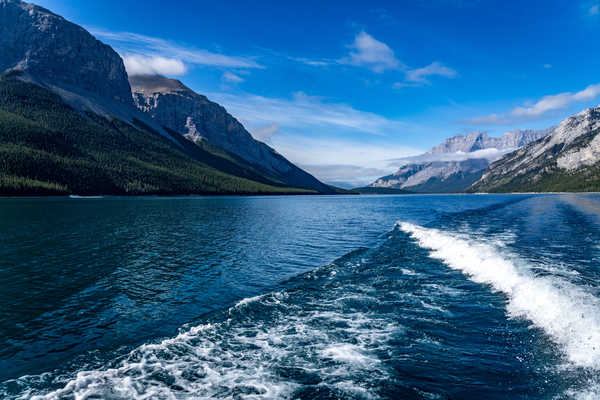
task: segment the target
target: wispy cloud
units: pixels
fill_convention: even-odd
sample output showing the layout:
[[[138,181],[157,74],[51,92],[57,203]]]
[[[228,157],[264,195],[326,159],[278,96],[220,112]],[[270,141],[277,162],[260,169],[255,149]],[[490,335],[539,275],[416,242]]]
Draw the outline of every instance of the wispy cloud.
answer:
[[[324,182],[348,188],[352,188],[365,186],[371,183],[381,177],[390,174],[391,170],[366,167],[355,165],[305,165],[299,164],[301,167]]]
[[[510,124],[521,121],[533,120],[541,118],[551,112],[567,108],[576,103],[594,100],[600,95],[600,84],[595,84],[589,86],[582,90],[577,92],[565,92],[553,95],[545,96],[531,105],[519,106],[504,114],[492,114],[485,116],[469,119],[462,122],[480,125],[481,124],[494,124],[499,125],[506,124]]]
[[[364,31],[360,31],[356,36],[353,43],[347,47],[352,49],[349,55],[338,61],[341,63],[367,67],[378,73],[384,72],[386,70],[391,70],[400,68],[403,64],[396,58],[392,49],[386,44],[376,39]]]
[[[418,149],[397,143],[397,135],[412,130],[414,127],[408,123],[357,109],[347,104],[331,102],[325,99],[298,92],[289,98],[273,98],[249,94],[215,93],[207,93],[208,98],[221,104],[247,127],[255,138],[267,142],[287,158],[306,169],[322,180],[336,183],[345,182],[350,186],[357,186],[369,183],[381,176],[393,172],[396,167],[390,164],[388,160],[422,153],[422,149]],[[333,131],[337,137],[330,136]]]
[[[318,67],[323,67],[332,65],[337,63],[337,61],[335,60],[321,59],[313,59],[302,57],[287,57],[291,60],[311,66]]]
[[[304,136],[283,134],[273,138],[272,145],[283,155],[325,182],[334,183],[344,182],[348,186],[362,186],[372,182],[382,176],[392,173],[397,169],[392,160],[401,157],[406,157],[422,153],[422,149],[391,143],[380,144],[360,142],[353,140],[347,140],[323,138],[308,138]]]
[[[589,15],[596,16],[596,15],[600,15],[600,4],[596,4],[591,7],[590,7],[588,11]]]
[[[280,132],[280,126],[275,123],[270,124],[270,125],[257,128],[251,129],[251,133],[254,138],[261,141],[268,143],[270,142],[272,137],[273,137]]]
[[[365,31],[361,30],[354,38],[354,42],[347,46],[351,51],[347,56],[337,59],[316,59],[300,57],[289,57],[289,59],[308,65],[316,67],[327,67],[337,65],[350,65],[367,68],[377,73],[393,70],[404,74],[404,80],[396,82],[392,85],[397,88],[406,87],[414,87],[431,84],[429,78],[436,76],[448,78],[454,78],[458,76],[458,72],[436,60],[425,67],[410,69],[396,57],[393,50],[385,43],[376,39]],[[378,9],[374,11],[381,14],[385,10]]]
[[[449,78],[455,78],[458,74],[455,70],[449,67],[445,66],[439,62],[435,61],[430,64],[430,65],[420,68],[409,70],[406,73],[406,81],[413,83],[430,84],[429,77],[434,76],[439,76]]]
[[[504,155],[515,150],[516,149],[503,149],[489,148],[487,149],[482,149],[471,152],[462,152],[462,151],[451,153],[430,153],[428,152],[415,156],[400,158],[394,160],[390,160],[390,164],[399,167],[407,164],[411,164],[433,162],[456,162],[475,159],[485,159],[489,161],[494,161],[500,158]]]
[[[229,72],[225,72],[224,74],[223,72],[222,78],[224,81],[232,83],[240,83],[244,81],[245,80],[241,77],[233,73]]]
[[[207,95],[212,99],[222,104],[235,116],[255,126],[267,126],[275,123],[283,127],[292,127],[296,128],[309,127],[333,127],[378,135],[392,134],[399,131],[406,126],[403,122],[386,118],[374,113],[358,110],[346,104],[329,102],[319,97],[310,96],[302,92],[295,92],[291,98],[272,98],[249,94],[212,93]]]
[[[114,32],[93,28],[89,28],[90,32],[97,37],[112,44],[121,54],[127,57],[137,56],[146,58],[152,60],[158,59],[178,61],[183,64],[188,64],[204,66],[235,68],[265,68],[253,59],[248,57],[232,56],[213,52],[206,50],[178,44],[171,41],[160,38],[148,36],[130,32]]]
[[[123,58],[127,72],[131,75],[156,75],[154,74],[177,76],[186,74],[187,69],[183,62],[179,60],[157,56],[153,56],[149,57],[140,55],[124,55]]]

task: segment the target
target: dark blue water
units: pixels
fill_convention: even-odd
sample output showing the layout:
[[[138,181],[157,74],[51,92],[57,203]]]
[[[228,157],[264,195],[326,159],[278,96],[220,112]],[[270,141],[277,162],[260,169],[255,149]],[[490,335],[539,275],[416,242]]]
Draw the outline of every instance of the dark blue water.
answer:
[[[600,397],[600,195],[544,195],[426,196],[398,196],[86,199],[3,199],[0,207],[0,398],[94,399],[181,399],[204,398],[251,399],[398,399],[595,399]]]

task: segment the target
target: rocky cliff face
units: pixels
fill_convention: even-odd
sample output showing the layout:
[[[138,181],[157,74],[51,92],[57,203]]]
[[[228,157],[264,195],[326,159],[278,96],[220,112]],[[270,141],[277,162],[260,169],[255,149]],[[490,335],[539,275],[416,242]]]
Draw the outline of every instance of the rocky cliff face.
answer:
[[[490,137],[484,132],[476,132],[466,135],[455,136],[432,148],[423,155],[404,160],[404,165],[394,174],[380,178],[369,186],[423,191],[461,191],[465,190],[478,179],[490,163],[510,151],[539,139],[548,134],[551,130],[515,130],[506,133],[498,138]]]
[[[11,71],[20,71],[24,78],[49,87],[58,92],[63,91],[63,97],[68,97],[71,93],[71,100],[76,101],[79,96],[96,98],[129,106],[132,105],[130,89],[125,68],[121,57],[110,47],[97,40],[84,29],[43,8],[16,0],[0,0],[0,73]]]
[[[462,152],[467,153],[479,150],[495,148],[499,150],[516,149],[541,138],[549,134],[552,129],[540,130],[517,130],[507,132],[498,138],[490,137],[484,132],[476,132],[464,135],[455,136],[445,141],[441,144],[430,149],[427,153],[433,154],[442,153],[451,153]]]
[[[571,190],[596,190],[596,182],[600,179],[597,174],[600,158],[600,107],[587,109],[576,115],[569,117],[562,122],[544,139],[531,144],[507,155],[492,164],[472,187],[473,191],[548,191]]]
[[[327,192],[328,188],[312,176],[297,167],[267,145],[254,139],[248,131],[232,116],[223,107],[188,88],[179,81],[160,76],[131,76],[130,83],[132,88],[134,101],[137,107],[159,124],[183,135],[190,140],[198,143],[204,140],[220,147],[265,171],[272,176],[287,184]]]

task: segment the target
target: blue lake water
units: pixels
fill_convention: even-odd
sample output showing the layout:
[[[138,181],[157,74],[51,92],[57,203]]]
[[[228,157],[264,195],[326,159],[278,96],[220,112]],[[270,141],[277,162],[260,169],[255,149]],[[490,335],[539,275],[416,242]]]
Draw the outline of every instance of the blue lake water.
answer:
[[[175,399],[210,398],[235,399],[600,399],[600,195],[466,195],[128,198],[74,199],[0,199],[0,397],[11,399]]]

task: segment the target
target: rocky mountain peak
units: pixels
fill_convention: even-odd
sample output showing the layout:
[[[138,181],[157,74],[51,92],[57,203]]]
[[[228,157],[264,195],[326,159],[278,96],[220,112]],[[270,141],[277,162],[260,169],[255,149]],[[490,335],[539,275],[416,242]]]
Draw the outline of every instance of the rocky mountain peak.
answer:
[[[445,140],[443,143],[430,149],[427,153],[431,154],[444,153],[470,152],[484,148],[484,143],[487,141],[488,137],[486,133],[481,131],[476,131],[465,135],[458,135]]]
[[[131,92],[122,58],[109,46],[99,41],[83,28],[41,7],[17,0],[0,0],[0,73],[15,71],[21,72],[22,78],[45,86],[57,92],[67,100],[73,100],[77,97],[93,97],[122,104],[132,105]]]
[[[595,129],[600,128],[600,106],[596,107],[588,108],[577,114],[569,117],[564,120],[556,127],[551,136],[551,144],[562,143],[568,144],[576,138],[583,134]]]
[[[153,75],[149,76],[133,76],[129,78],[133,93],[133,98],[137,107],[158,124],[181,134],[188,139],[197,143],[204,141],[218,146],[250,163],[259,167],[278,179],[290,184],[302,187],[318,188],[325,192],[329,190],[317,180],[291,163],[266,144],[254,139],[239,121],[229,114],[225,108],[188,88],[179,81],[162,76]]]

